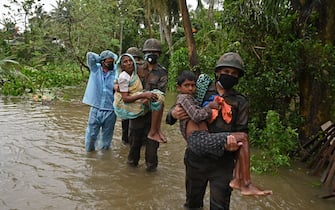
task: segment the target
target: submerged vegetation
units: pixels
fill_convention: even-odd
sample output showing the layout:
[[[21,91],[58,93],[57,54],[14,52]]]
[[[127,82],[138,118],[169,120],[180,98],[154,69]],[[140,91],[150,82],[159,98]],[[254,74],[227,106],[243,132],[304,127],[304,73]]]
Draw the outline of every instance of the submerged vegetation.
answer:
[[[72,86],[81,85],[87,76],[80,71],[77,65],[71,64],[64,64],[56,65],[50,64],[37,68],[26,66],[22,66],[15,62],[11,60],[7,59],[0,61],[0,65],[1,93],[7,95],[18,96],[28,94],[32,95],[34,100],[48,99],[49,100],[54,99],[55,95],[51,91],[56,88],[63,88],[67,86]]]

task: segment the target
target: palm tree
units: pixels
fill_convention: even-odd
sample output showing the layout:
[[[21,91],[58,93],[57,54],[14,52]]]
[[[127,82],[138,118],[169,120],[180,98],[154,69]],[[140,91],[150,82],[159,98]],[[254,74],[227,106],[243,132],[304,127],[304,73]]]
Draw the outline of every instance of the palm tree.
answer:
[[[158,17],[160,34],[160,40],[163,44],[166,41],[168,45],[170,54],[173,53],[173,48],[172,33],[171,31],[172,27],[176,21],[178,21],[179,12],[178,5],[178,1],[176,0],[169,1],[161,0],[145,0],[145,10],[146,24],[148,28],[149,32],[149,37],[153,37],[152,26],[152,20],[155,15],[159,16]]]
[[[182,17],[182,21],[184,29],[185,36],[187,44],[188,52],[189,62],[191,69],[195,68],[199,62],[198,59],[198,55],[197,53],[195,41],[193,36],[191,23],[189,14],[188,9],[186,4],[186,0],[179,0],[180,12],[181,10]],[[197,72],[195,73],[199,74],[198,70],[196,69]]]

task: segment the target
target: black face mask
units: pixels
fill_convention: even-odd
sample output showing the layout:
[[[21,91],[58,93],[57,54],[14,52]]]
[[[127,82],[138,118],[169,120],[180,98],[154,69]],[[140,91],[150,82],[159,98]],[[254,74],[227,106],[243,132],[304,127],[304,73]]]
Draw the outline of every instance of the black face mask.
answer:
[[[238,78],[231,75],[225,74],[221,74],[219,77],[218,81],[220,86],[221,86],[225,89],[228,90],[232,89],[232,87],[238,83]]]
[[[158,59],[158,56],[155,54],[149,53],[151,54],[145,54],[145,60],[149,62],[151,64],[156,64]]]
[[[114,68],[114,63],[109,63],[104,65],[106,66],[108,70],[113,70]]]

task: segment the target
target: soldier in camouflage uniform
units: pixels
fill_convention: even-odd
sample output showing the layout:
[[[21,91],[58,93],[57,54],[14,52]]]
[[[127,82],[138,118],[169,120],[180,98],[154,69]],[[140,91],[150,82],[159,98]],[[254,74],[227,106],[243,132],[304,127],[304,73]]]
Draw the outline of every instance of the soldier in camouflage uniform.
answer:
[[[128,156],[128,164],[132,166],[137,166],[140,158],[140,151],[142,146],[145,145],[145,156],[146,170],[149,172],[156,171],[158,164],[158,159],[157,152],[160,143],[149,138],[148,137],[148,133],[150,128],[151,122],[151,112],[148,112],[148,114],[138,118],[129,121],[129,130],[130,150]],[[161,46],[160,42],[156,39],[151,38],[145,41],[142,51],[143,51],[145,60],[147,64],[148,71],[142,81],[143,85],[143,89],[149,91],[157,89],[165,93],[167,87],[168,79],[168,74],[166,69],[157,62],[159,57],[162,53]],[[161,133],[163,139],[166,141],[166,137]]]

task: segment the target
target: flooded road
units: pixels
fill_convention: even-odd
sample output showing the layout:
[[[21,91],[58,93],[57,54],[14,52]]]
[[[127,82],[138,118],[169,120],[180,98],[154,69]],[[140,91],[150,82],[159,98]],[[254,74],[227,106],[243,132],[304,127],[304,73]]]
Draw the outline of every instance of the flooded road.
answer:
[[[121,143],[121,121],[117,121],[111,150],[103,152],[86,153],[84,147],[84,136],[89,108],[81,103],[82,90],[72,91],[69,97],[73,99],[68,102],[54,101],[49,104],[44,104],[25,99],[0,97],[0,210],[15,209],[29,210],[44,209],[98,209],[104,210],[109,209],[118,210],[151,209],[155,210],[164,209],[182,209],[185,198],[183,156],[185,143],[180,134],[178,125],[172,126],[161,124],[168,139],[168,143],[160,146],[158,171],[154,173],[146,173],[144,164],[143,153],[138,168],[131,168],[126,164],[128,150],[128,146]],[[335,199],[323,200],[317,197],[326,191],[314,186],[320,184],[318,177],[310,176],[304,166],[295,165],[293,169],[282,169],[278,175],[253,176],[254,181],[261,187],[273,190],[274,195],[266,197],[242,197],[237,190],[232,193],[231,210],[249,209],[256,210],[279,209],[295,210],[306,209],[319,209],[326,210],[335,209]],[[168,94],[166,109],[174,102],[174,95]],[[209,209],[208,193],[206,193],[204,209]]]

